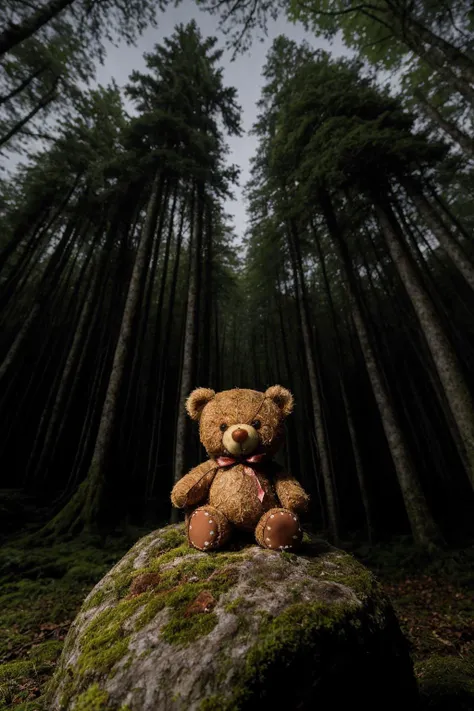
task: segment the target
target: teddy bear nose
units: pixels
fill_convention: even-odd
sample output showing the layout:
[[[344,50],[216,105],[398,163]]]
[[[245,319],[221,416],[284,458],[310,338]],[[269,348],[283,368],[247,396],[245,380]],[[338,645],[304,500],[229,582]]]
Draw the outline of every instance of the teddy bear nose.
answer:
[[[245,430],[240,428],[235,430],[232,433],[232,439],[238,443],[240,444],[244,442],[245,442],[248,437],[248,432]]]

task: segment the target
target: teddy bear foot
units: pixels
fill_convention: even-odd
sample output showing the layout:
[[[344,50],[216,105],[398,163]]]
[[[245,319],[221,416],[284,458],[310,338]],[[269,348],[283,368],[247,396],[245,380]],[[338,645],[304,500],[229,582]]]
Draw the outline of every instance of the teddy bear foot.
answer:
[[[257,525],[255,534],[257,542],[264,547],[275,550],[281,550],[291,552],[297,550],[301,543],[303,533],[302,532],[298,516],[287,509],[279,508],[273,508],[266,512],[261,518]]]
[[[187,533],[189,544],[195,548],[202,551],[210,551],[215,550],[223,546],[226,542],[231,534],[232,526],[225,516],[217,509],[211,506],[204,506],[197,509],[189,516]]]

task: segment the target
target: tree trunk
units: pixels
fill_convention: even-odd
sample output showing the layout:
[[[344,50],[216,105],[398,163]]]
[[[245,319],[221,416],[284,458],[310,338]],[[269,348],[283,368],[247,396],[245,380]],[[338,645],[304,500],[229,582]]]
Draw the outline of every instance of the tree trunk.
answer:
[[[356,472],[362,502],[364,510],[367,534],[369,543],[372,544],[374,527],[373,526],[369,490],[362,461],[360,449],[351,406],[346,387],[344,376],[344,365],[336,312],[326,267],[326,262],[317,231],[312,223],[312,231],[314,236],[319,260],[321,267],[325,289],[328,300],[329,307],[334,336],[339,374],[339,383],[350,437]]]
[[[106,470],[117,413],[117,404],[123,380],[125,365],[131,344],[131,335],[148,266],[146,260],[156,225],[159,207],[159,195],[161,176],[158,171],[154,179],[144,224],[135,259],[134,266],[129,286],[118,339],[115,349],[112,367],[91,462],[87,476],[69,503],[50,523],[47,528],[56,534],[64,530],[70,530],[84,525],[88,528],[93,528],[100,521],[107,478]]]
[[[411,48],[433,71],[438,73],[442,76],[444,81],[455,91],[465,98],[470,104],[474,106],[474,89],[469,82],[462,77],[455,73],[453,69],[445,64],[443,58],[437,50],[432,48],[428,49],[419,49],[423,45],[419,45],[416,51]]]
[[[97,265],[91,268],[95,271],[87,288],[85,296],[74,331],[74,335],[63,368],[58,386],[47,421],[41,421],[38,428],[38,438],[41,432],[46,429],[40,451],[37,452],[38,441],[33,445],[30,466],[33,475],[40,473],[43,467],[45,458],[50,454],[53,437],[56,433],[57,426],[64,413],[64,406],[71,390],[74,386],[73,375],[78,373],[81,356],[87,342],[87,331],[92,325],[91,315],[99,300],[99,295],[103,287],[109,252],[116,237],[115,231],[109,230]],[[102,227],[96,232],[96,240],[92,247],[97,249],[102,233]],[[43,418],[47,417],[45,411]],[[80,284],[82,279],[78,279]]]
[[[212,275],[213,251],[213,213],[211,205],[206,205],[204,224],[204,239],[202,265],[203,276],[202,281],[202,307],[201,311],[202,315],[201,321],[202,331],[202,337],[200,337],[200,361],[198,375],[198,382],[211,384],[211,366],[210,364],[213,357],[211,334],[213,291]]]
[[[442,198],[430,181],[425,179],[425,182],[430,193],[434,200],[445,214],[448,219],[452,222],[456,229],[466,242],[472,242],[472,232],[466,228],[459,218],[454,214],[445,199]]]
[[[137,311],[138,316],[134,325],[132,336],[135,346],[130,357],[127,361],[126,366],[130,363],[126,380],[127,385],[124,403],[120,408],[126,415],[122,420],[119,443],[124,459],[131,450],[132,452],[135,438],[142,429],[138,414],[140,395],[140,384],[149,378],[142,375],[146,360],[146,335],[152,308],[152,299],[161,244],[163,226],[168,207],[169,182],[161,180],[160,185],[158,199],[160,206],[158,222],[150,246],[149,253],[145,256],[146,266],[146,274],[144,286],[139,296]],[[135,464],[139,464],[140,458],[132,454]],[[130,472],[133,478],[134,470]]]
[[[183,200],[177,237],[176,250],[171,279],[169,299],[166,311],[167,315],[157,366],[158,373],[154,390],[154,400],[152,414],[151,441],[149,451],[147,474],[146,497],[150,498],[154,491],[160,446],[164,406],[164,391],[166,376],[166,368],[174,318],[175,300],[181,255],[186,207]]]
[[[2,286],[0,308],[3,309],[8,300],[12,285],[27,265],[29,260],[41,239],[53,225],[66,208],[82,176],[78,174],[63,200],[51,216],[54,197],[45,199],[39,210],[34,212],[34,217],[30,214],[15,230],[11,238],[0,254],[0,273],[10,257],[20,245],[28,233],[31,235],[17,263]],[[41,222],[44,218],[48,219],[46,225],[41,229]]]
[[[152,353],[152,363],[157,362],[159,358],[158,350],[161,344],[161,325],[163,314],[163,308],[166,283],[168,276],[169,259],[171,247],[178,193],[178,185],[176,185],[174,190],[167,233],[163,263],[160,280],[160,285],[156,313],[154,331],[154,347]]]
[[[0,57],[28,38],[35,34],[38,30],[56,16],[63,10],[74,2],[74,0],[49,0],[47,4],[36,10],[20,24],[9,23],[9,25],[0,35]]]
[[[437,211],[425,196],[420,186],[411,177],[406,177],[402,179],[402,183],[409,197],[415,206],[420,216],[425,222],[451,260],[463,276],[470,287],[474,290],[474,266],[462,247],[457,241],[450,231]]]
[[[6,143],[17,134],[18,134],[25,125],[42,109],[49,105],[56,97],[57,99],[56,91],[59,81],[59,77],[57,77],[54,82],[52,87],[48,92],[29,113],[25,116],[7,132],[4,136],[0,137],[0,147]]]
[[[474,63],[468,55],[449,42],[433,32],[412,16],[405,14],[403,18],[403,23],[407,28],[412,37],[412,48],[418,46],[418,48],[425,43],[437,50],[446,58],[447,64],[457,68],[461,76],[463,76],[467,82],[474,85]]]
[[[405,244],[395,217],[390,207],[378,190],[374,190],[374,204],[385,238],[390,253],[399,273],[419,321],[424,336],[428,345],[454,419],[464,446],[464,451],[460,453],[473,489],[474,487],[474,406],[470,392],[461,371],[456,355],[443,330],[432,302],[421,281],[416,264]]]
[[[48,64],[44,64],[33,72],[16,87],[6,95],[0,97],[0,106],[13,98],[23,91],[36,78],[41,74],[48,68]]]
[[[164,218],[168,213],[168,221],[164,256],[156,286],[159,284],[159,293],[153,319],[153,326],[149,326],[149,336],[145,339],[145,330],[139,337],[140,341],[152,343],[147,347],[152,350],[150,357],[146,359],[147,351],[144,347],[141,357],[141,363],[136,380],[136,391],[133,415],[130,420],[130,425],[124,418],[124,423],[129,430],[129,441],[131,446],[144,453],[144,457],[147,463],[151,460],[154,437],[154,427],[159,408],[159,399],[154,394],[159,392],[157,380],[161,355],[164,347],[161,337],[161,322],[163,314],[163,303],[165,287],[168,276],[169,257],[171,245],[178,192],[178,186],[174,185],[170,211],[168,205],[170,186],[166,188],[163,208],[158,226],[156,241],[161,243],[164,222]],[[134,463],[132,478],[142,470],[143,460],[139,457],[132,454]],[[148,286],[148,295],[144,302],[150,305],[145,308],[152,319],[151,296],[152,282]],[[159,249],[157,244],[153,259],[152,273],[156,270]],[[147,383],[143,393],[140,389],[140,382]],[[147,364],[148,370],[144,370]]]
[[[374,395],[379,411],[401,491],[413,536],[416,543],[424,548],[433,549],[441,540],[441,535],[432,517],[426,500],[420,485],[406,442],[377,361],[365,320],[362,303],[352,269],[351,259],[343,236],[334,213],[330,197],[325,190],[320,190],[320,201],[329,232],[339,253],[345,286],[348,292],[354,323]]]
[[[73,246],[80,234],[74,234],[73,226],[71,222],[70,229],[65,230],[60,242],[49,261],[46,269],[42,276],[39,286],[35,302],[8,351],[5,356],[0,367],[0,382],[5,376],[14,362],[23,342],[27,336],[32,325],[35,321],[42,309],[44,302],[53,291],[59,280],[62,272],[63,266],[67,261]]]
[[[310,324],[299,251],[296,243],[297,237],[293,235],[291,226],[289,226],[287,232],[295,284],[295,294],[298,303],[307,370],[313,410],[314,424],[319,460],[319,465],[324,485],[329,531],[333,542],[337,543],[339,539],[339,527],[337,505],[337,496],[332,476],[326,431],[323,416],[323,411],[316,364],[312,349]]]
[[[420,90],[414,90],[415,97],[427,116],[451,137],[454,142],[458,144],[467,155],[474,156],[474,141],[454,124],[445,119],[437,108],[430,103]]]
[[[203,224],[204,196],[203,186],[198,186],[196,200],[196,218],[193,226],[192,243],[190,247],[190,255],[191,267],[188,290],[188,296],[185,325],[183,355],[181,370],[181,379],[179,393],[175,448],[173,481],[176,482],[184,475],[185,459],[187,415],[185,408],[185,402],[192,388],[192,379],[194,367],[196,335],[196,312],[198,300],[198,274],[200,266]],[[178,511],[173,508],[171,517],[172,523],[178,519]]]
[[[42,224],[51,212],[53,204],[53,196],[45,197],[43,204],[39,205],[35,210],[27,212],[26,216],[14,230],[4,247],[0,252],[0,273],[2,273],[10,258],[20,246],[25,239],[28,239],[28,243],[24,247],[23,252],[18,261],[22,260],[25,253],[29,253],[37,241],[38,235],[42,234]],[[17,269],[18,263],[12,268]],[[8,280],[5,278],[4,283]]]

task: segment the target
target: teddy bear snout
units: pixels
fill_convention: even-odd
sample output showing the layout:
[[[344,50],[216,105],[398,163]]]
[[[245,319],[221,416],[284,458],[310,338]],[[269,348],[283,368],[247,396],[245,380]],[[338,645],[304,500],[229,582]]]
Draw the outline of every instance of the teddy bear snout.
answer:
[[[257,431],[251,426],[246,424],[238,423],[229,427],[223,434],[222,443],[227,452],[233,455],[249,454],[255,450],[259,443],[259,437]]]
[[[233,440],[238,443],[241,444],[246,441],[248,437],[248,432],[244,429],[239,429],[241,428],[234,430],[231,435]]]

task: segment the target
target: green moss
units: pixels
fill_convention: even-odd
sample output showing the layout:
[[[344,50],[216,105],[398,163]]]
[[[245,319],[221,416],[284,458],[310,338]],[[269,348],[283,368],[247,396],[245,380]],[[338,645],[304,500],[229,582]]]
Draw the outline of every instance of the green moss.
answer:
[[[54,663],[61,653],[63,646],[62,642],[55,640],[48,640],[34,647],[30,650],[29,657],[30,660],[37,663]]]
[[[224,608],[225,612],[232,614],[237,614],[239,610],[245,607],[247,602],[245,598],[241,596],[239,596],[231,602],[227,604]]]
[[[441,711],[467,711],[474,708],[474,658],[446,657],[434,656],[427,660],[416,665],[416,673],[419,683],[422,710],[427,709]]]
[[[133,561],[129,561],[129,563],[121,568],[120,572],[113,577],[112,587],[114,598],[118,600],[126,596],[129,592],[132,577],[133,567]],[[108,592],[106,588],[104,592]]]
[[[333,553],[326,554],[322,560],[314,559],[310,564],[308,568],[308,575],[317,579],[327,580],[341,584],[350,588],[362,599],[376,594],[378,587],[376,579],[372,573],[362,565],[352,556],[348,554],[344,554],[338,551]]]
[[[174,549],[179,547],[186,542],[186,537],[185,528],[184,524],[180,524],[182,525],[164,531],[160,536],[161,540],[160,545],[158,549]]]
[[[74,706],[73,711],[109,711],[108,701],[109,695],[106,691],[100,689],[97,683],[94,683],[83,693],[79,695]]]
[[[0,682],[23,677],[30,675],[36,665],[31,661],[15,661],[0,665]]]
[[[232,586],[238,576],[238,571],[228,564],[235,561],[235,557],[225,554],[207,554],[195,560],[187,560],[164,573],[163,577],[143,611],[136,620],[136,630],[150,622],[158,612],[166,607],[171,609],[171,617],[162,629],[161,634],[167,642],[181,645],[190,643],[198,637],[209,633],[218,621],[215,613],[205,612],[186,615],[186,610],[196,599],[201,592],[208,592],[216,600]],[[185,582],[191,578],[194,582]]]
[[[262,689],[268,683],[268,679],[275,669],[288,669],[298,655],[311,656],[313,647],[318,645],[321,634],[330,631],[333,635],[343,630],[342,624],[350,613],[356,609],[356,603],[347,603],[328,606],[321,603],[297,603],[287,608],[280,614],[275,617],[264,611],[260,611],[262,620],[258,635],[258,641],[248,652],[243,673],[238,685],[234,690],[233,697],[227,701],[221,700],[217,697],[209,699],[209,706],[201,706],[209,711],[232,711],[240,707],[255,685]]]
[[[140,569],[134,574],[140,574],[144,571],[156,571],[168,562],[171,562],[180,557],[188,555],[195,555],[199,554],[199,551],[191,547],[186,541],[177,547],[172,549],[166,549],[166,551],[162,553],[157,553],[157,557],[145,568]]]
[[[137,616],[135,624],[135,629],[138,630],[149,624],[166,605],[166,601],[163,595],[154,595],[145,606],[143,611]]]
[[[51,711],[45,707],[42,698],[38,698],[32,701],[27,701],[18,705],[15,705],[15,711]],[[0,705],[0,710],[3,711],[3,707]]]
[[[83,610],[91,609],[98,606],[106,599],[107,595],[106,591],[102,587],[88,600],[87,604],[83,606]]]
[[[124,655],[128,648],[128,638],[131,632],[126,632],[123,625],[143,604],[143,600],[138,597],[130,599],[121,600],[116,606],[105,609],[94,618],[81,638],[81,653],[77,661],[77,669],[81,674],[92,668],[99,673],[103,673],[111,669]]]
[[[290,657],[301,647],[310,648],[314,635],[324,629],[331,629],[345,618],[356,607],[354,603],[347,603],[328,606],[322,603],[297,603],[287,608],[279,615],[273,618],[262,626],[259,635],[260,639],[248,654],[246,662],[246,672],[252,675],[258,670],[258,674],[262,674],[266,668],[275,663],[277,659],[281,660],[285,657]]]
[[[106,673],[127,654],[129,643],[129,639],[132,629],[126,630],[124,625],[130,618],[145,602],[143,597],[120,600],[116,606],[105,609],[94,618],[81,637],[81,651],[78,659],[74,667],[59,671],[58,678],[66,678],[61,703],[65,706],[76,688],[81,685],[81,679],[91,670],[97,673]]]
[[[290,553],[285,551],[281,551],[280,556],[285,560],[291,563],[296,563],[298,560],[298,555],[294,553]]]
[[[205,699],[201,702],[199,707],[199,711],[230,711],[229,703],[218,696],[212,696]]]
[[[183,617],[174,615],[170,621],[162,628],[161,635],[168,643],[183,645],[193,642],[200,636],[204,636],[210,633],[217,623],[218,619],[216,613],[204,613],[193,615],[189,617]]]

